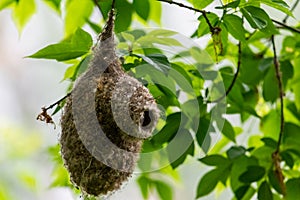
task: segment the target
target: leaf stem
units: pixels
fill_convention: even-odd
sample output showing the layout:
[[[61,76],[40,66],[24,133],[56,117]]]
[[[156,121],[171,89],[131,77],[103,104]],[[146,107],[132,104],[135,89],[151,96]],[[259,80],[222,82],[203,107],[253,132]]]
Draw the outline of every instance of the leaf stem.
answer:
[[[241,48],[241,42],[239,42],[238,45],[238,56],[237,69],[235,73],[232,81],[230,85],[226,91],[222,96],[215,100],[209,101],[206,102],[208,103],[217,103],[219,102],[227,96],[229,95],[229,94],[232,90],[235,84],[239,74],[241,66],[242,51]]]

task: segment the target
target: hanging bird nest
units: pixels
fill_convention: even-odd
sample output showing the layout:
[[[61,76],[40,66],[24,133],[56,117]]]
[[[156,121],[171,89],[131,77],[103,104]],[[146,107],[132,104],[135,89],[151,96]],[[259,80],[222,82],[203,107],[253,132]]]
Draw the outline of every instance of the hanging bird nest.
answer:
[[[124,72],[115,52],[115,47],[113,35],[114,12],[112,8],[106,27],[100,36],[98,44],[93,48],[93,57],[90,62],[87,72],[80,77],[75,85],[71,95],[67,99],[63,111],[61,122],[62,132],[60,137],[61,151],[65,166],[69,173],[73,184],[77,187],[85,194],[96,196],[105,195],[120,188],[123,182],[127,180],[131,175],[135,168],[144,139],[150,137],[157,123],[159,116],[159,111],[153,97],[146,88],[137,80]]]

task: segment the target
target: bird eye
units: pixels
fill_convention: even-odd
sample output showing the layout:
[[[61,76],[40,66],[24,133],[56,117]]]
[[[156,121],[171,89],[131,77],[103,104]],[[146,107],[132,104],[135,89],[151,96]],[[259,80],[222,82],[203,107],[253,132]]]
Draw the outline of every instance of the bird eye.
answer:
[[[144,115],[142,123],[142,127],[144,127],[150,124],[151,122],[151,116],[149,115],[151,115],[150,111],[146,110],[147,111],[144,111],[143,115]]]

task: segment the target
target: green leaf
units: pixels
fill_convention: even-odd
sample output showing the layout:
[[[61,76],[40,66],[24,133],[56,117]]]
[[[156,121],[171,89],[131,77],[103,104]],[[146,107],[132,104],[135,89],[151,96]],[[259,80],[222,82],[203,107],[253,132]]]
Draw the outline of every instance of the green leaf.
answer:
[[[250,187],[250,185],[244,185],[240,187],[235,191],[235,195],[237,199],[243,199],[243,198],[246,194],[248,191]]]
[[[263,32],[269,34],[274,34],[278,33],[278,32],[270,18],[268,14],[262,9],[257,7],[251,6],[247,6],[241,9],[241,10],[243,14],[252,27],[252,28],[261,30]]]
[[[246,153],[246,149],[244,147],[240,146],[234,146],[230,148],[226,153],[229,159],[234,159],[239,157],[245,154]]]
[[[258,200],[273,200],[273,195],[271,191],[270,187],[267,181],[265,181],[262,183],[261,184],[258,190]]]
[[[200,37],[206,34],[210,33],[210,29],[204,17],[203,16],[202,14],[198,19],[200,23],[198,27],[197,33],[198,37]],[[214,13],[209,13],[208,12],[207,17],[212,25],[214,26],[219,20],[219,17]]]
[[[230,171],[229,170],[229,166],[224,166],[212,170],[205,174],[201,179],[197,187],[197,193],[196,198],[199,198],[207,195],[213,191],[217,184],[220,180],[224,180],[224,177],[227,177]]]
[[[205,117],[201,117],[200,120],[198,129],[196,135],[197,142],[199,146],[203,149],[204,152],[208,152],[208,151],[210,147],[210,133],[215,131],[212,126],[210,120]]]
[[[243,20],[239,17],[235,15],[231,14],[228,14],[223,17],[223,21],[229,33],[236,39],[242,41],[246,41],[245,38],[245,34],[246,32],[243,26]]]
[[[192,5],[193,3],[194,8],[200,9],[204,9],[205,8],[213,2],[213,0],[208,0],[202,1],[196,0],[192,0]]]
[[[55,166],[52,172],[53,180],[50,186],[51,187],[63,187],[68,186],[66,187],[71,187],[70,178],[69,180],[69,175],[66,169],[63,165],[63,161],[61,156],[60,153],[60,147],[59,145],[55,145],[48,148],[48,152],[53,161],[54,163],[55,161]]]
[[[143,19],[146,21],[148,19],[150,12],[150,5],[149,0],[142,0],[144,1],[138,0],[133,0],[133,5],[137,14]]]
[[[300,126],[297,125],[292,123],[285,123],[285,126],[283,136],[283,145],[285,149],[290,149],[296,152],[300,153]]]
[[[252,86],[255,86],[259,84],[263,76],[263,73],[259,70],[260,58],[255,54],[253,52],[249,47],[248,45],[241,45],[243,46],[242,51],[243,52],[242,55],[241,64],[240,75],[239,77],[242,82]]]
[[[240,155],[242,156],[237,157],[233,160],[233,164],[231,169],[230,178],[230,183],[232,190],[235,194],[237,193],[239,188],[243,186],[248,185],[240,181],[239,178],[243,173],[247,171],[249,165],[250,166],[258,165],[258,161],[256,158],[252,157],[248,157],[244,155]]]
[[[263,117],[260,123],[261,123],[261,127],[260,125],[261,130],[264,134],[265,137],[267,137],[271,138],[276,141],[278,139],[280,130],[280,117],[279,113],[275,110],[273,110],[268,113],[268,114]]]
[[[77,29],[81,27],[86,23],[86,19],[88,19],[92,12],[94,7],[93,1],[87,0],[89,1],[75,0],[69,0],[66,2],[66,6],[65,25],[65,36],[68,36],[74,33]]]
[[[168,144],[167,149],[168,157],[172,167],[174,169],[176,168],[184,162],[188,154],[189,155],[194,155],[194,144],[192,135],[188,131],[184,129],[185,130],[179,130],[174,137],[170,143]]]
[[[40,50],[34,54],[27,57],[34,58],[55,59],[58,61],[63,61],[73,59],[88,53],[92,45],[92,39],[90,35],[82,29],[78,29],[68,40],[63,41],[59,43],[50,45]]]
[[[221,9],[232,8],[237,8],[239,6],[240,2],[240,0],[235,0],[237,1],[233,1],[223,6],[219,6],[215,8],[217,9]]]
[[[164,73],[164,74],[168,74],[169,69],[170,71],[171,65],[168,60],[168,59],[165,55],[161,54],[149,54],[145,56],[141,54],[132,54],[138,57],[143,59],[143,61],[144,61],[152,66],[156,69]]]
[[[275,75],[275,70],[273,67],[269,69],[264,79],[263,86],[263,96],[266,101],[268,101],[275,102],[279,96],[279,93],[278,82]]]
[[[181,112],[175,112],[177,113],[173,113],[167,116],[166,123],[166,125],[162,128],[160,132],[153,136],[152,141],[158,144],[162,144],[171,140],[175,135],[178,131],[181,121]]]
[[[277,141],[275,141],[275,140],[271,138],[265,137],[266,138],[262,138],[261,141],[263,141],[264,144],[269,147],[273,148],[275,150],[277,147]]]
[[[129,27],[131,23],[132,20],[133,6],[132,4],[128,3],[128,1],[117,1],[116,4],[116,9],[118,12],[117,17],[116,15],[115,26],[115,32],[118,33],[123,32],[121,31],[126,31]]]
[[[156,29],[154,30],[149,32],[147,35],[150,35],[156,37],[168,37],[173,36],[179,33],[176,32],[171,30],[163,29]]]
[[[172,189],[169,185],[164,182],[160,181],[155,181],[156,188],[161,200],[172,200],[173,198],[173,194]]]
[[[221,166],[230,162],[228,159],[220,155],[216,154],[214,155],[209,155],[203,158],[199,159],[199,161],[207,165],[212,166]]]
[[[36,10],[36,6],[34,0],[18,0],[13,10],[13,18],[16,25],[20,33],[26,24],[30,19],[35,12]]]
[[[1,0],[0,3],[0,11],[9,6],[13,3],[19,1],[17,0]]]
[[[60,14],[61,12],[60,7],[61,9],[61,0],[43,0],[44,2]]]
[[[299,198],[299,194],[300,182],[300,178],[294,178],[296,179],[291,179],[287,181],[286,185],[287,191],[286,200],[295,200]]]
[[[270,184],[278,193],[282,194],[282,190],[278,179],[276,175],[276,172],[274,170],[270,170],[268,174],[268,179],[270,183]]]
[[[173,38],[167,37],[165,35],[151,34],[151,31],[150,33],[142,37],[141,37],[137,40],[136,41],[137,44],[141,45],[142,48],[146,48],[145,49],[153,46],[153,44],[156,44],[168,46],[182,46],[182,44],[177,40]]]
[[[286,165],[290,167],[292,169],[293,169],[294,163],[294,159],[292,155],[291,155],[289,151],[284,151],[280,153],[280,155],[283,161],[285,161]]]
[[[291,61],[287,60],[283,61],[280,61],[280,67],[282,75],[282,79],[284,90],[287,86],[288,82],[292,77],[293,79],[294,73],[294,69],[292,64]]]
[[[232,141],[235,142],[236,142],[235,137],[235,133],[234,129],[228,120],[227,121],[225,118],[224,123],[222,130],[222,134]]]
[[[192,82],[191,78],[185,69],[180,65],[175,63],[171,63],[171,68],[175,70],[173,70],[168,71],[171,73],[174,71],[177,71],[175,72],[180,73],[180,76],[174,77],[174,78],[176,82],[185,92],[189,92],[191,87],[192,87]]]
[[[240,181],[246,183],[250,184],[250,183],[258,181],[265,175],[265,171],[266,172],[264,168],[260,166],[248,166],[247,169],[247,171],[242,174],[241,175],[239,178]]]
[[[153,20],[155,23],[160,24],[162,12],[162,7],[161,2],[155,1],[150,1],[150,14],[149,19]]]
[[[138,184],[140,188],[140,190],[144,199],[148,199],[149,193],[149,183],[152,181],[148,179],[150,178],[148,178],[144,176],[140,176],[137,180]]]
[[[256,3],[262,3],[268,6],[275,8],[277,10],[279,10],[290,16],[293,16],[292,12],[290,11],[289,6],[286,4],[287,3],[281,0],[252,0],[248,2],[247,5],[256,5]]]

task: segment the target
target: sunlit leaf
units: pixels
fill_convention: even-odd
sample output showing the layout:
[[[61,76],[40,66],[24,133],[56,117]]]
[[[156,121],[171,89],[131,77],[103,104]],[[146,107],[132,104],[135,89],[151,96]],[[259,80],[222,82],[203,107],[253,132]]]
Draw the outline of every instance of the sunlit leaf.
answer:
[[[262,9],[258,7],[250,6],[246,6],[241,10],[243,14],[247,20],[254,29],[259,29],[263,32],[267,33],[268,34],[274,34],[278,33],[278,32],[270,18],[268,14]]]
[[[66,2],[66,6],[65,25],[65,35],[68,36],[72,34],[79,28],[83,26],[86,22],[86,20],[91,14],[94,6],[93,1],[87,0],[89,1],[75,0],[69,0]]]
[[[236,142],[235,137],[235,132],[232,126],[229,121],[225,119],[224,124],[222,130],[222,134],[232,141],[235,142]]]
[[[228,165],[223,165],[225,166],[219,167],[210,171],[203,176],[198,184],[197,189],[197,193],[196,198],[202,197],[205,196],[213,191],[219,181],[224,180],[224,177],[227,177],[228,173],[230,172],[229,167]]]
[[[73,59],[83,55],[89,52],[92,45],[92,39],[90,35],[82,29],[78,29],[68,40],[63,41],[59,43],[50,45],[27,57],[34,58],[55,59],[58,61],[63,61]]]
[[[138,0],[133,0],[133,5],[137,14],[143,19],[146,20],[148,19],[150,12],[150,5],[149,0],[142,0],[144,1]]]
[[[133,9],[133,5],[129,3],[126,1],[117,1],[116,4],[116,8],[118,12],[117,16],[116,14],[115,27],[115,32],[118,33],[123,32],[121,31],[126,31],[130,25],[132,20]]]
[[[35,12],[36,10],[35,0],[19,0],[15,5],[14,9],[13,10],[13,18],[19,31],[20,33],[24,27],[29,20]]]
[[[60,14],[61,12],[60,7],[61,9],[61,0],[43,0],[43,1],[57,12]]]
[[[16,0],[1,0],[0,3],[0,11],[5,8],[11,5],[13,3],[18,1]]]
[[[245,29],[243,27],[243,22],[241,18],[235,15],[231,14],[227,15],[226,14],[223,18],[223,20],[228,31],[234,38],[241,41],[245,41]]]
[[[150,12],[149,19],[153,20],[155,23],[160,24],[161,20],[162,12],[162,7],[161,2],[155,1],[150,0],[149,3],[150,1],[150,9],[151,7]]]
[[[148,199],[149,193],[149,184],[151,180],[148,179],[148,178],[144,176],[140,176],[137,180],[139,186],[144,199]]]
[[[173,198],[173,192],[171,186],[166,183],[162,181],[155,181],[156,188],[161,200],[172,200]]]
[[[268,6],[275,8],[277,10],[281,11],[290,16],[293,16],[292,12],[290,11],[289,6],[286,4],[287,3],[281,0],[252,0],[245,4],[248,5],[257,5],[257,3],[262,3]]]
[[[199,9],[203,9],[209,5],[214,1],[212,0],[207,0],[203,1],[195,0],[191,0],[192,3],[195,8]]]

